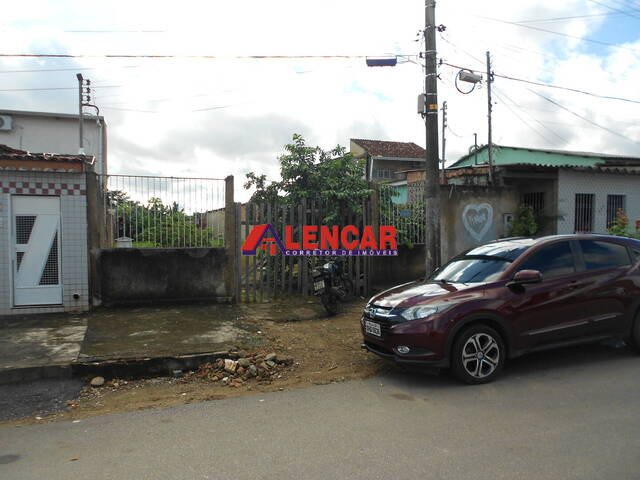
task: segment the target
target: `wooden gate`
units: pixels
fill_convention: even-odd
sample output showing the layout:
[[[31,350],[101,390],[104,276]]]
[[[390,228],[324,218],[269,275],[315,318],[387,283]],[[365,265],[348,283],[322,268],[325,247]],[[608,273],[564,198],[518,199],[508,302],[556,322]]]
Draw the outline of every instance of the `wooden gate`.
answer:
[[[237,289],[239,302],[261,302],[289,296],[312,295],[312,269],[332,258],[342,262],[346,273],[353,283],[353,296],[368,297],[371,291],[370,256],[325,257],[321,256],[286,256],[279,251],[272,257],[268,251],[258,249],[255,256],[238,255],[238,282]],[[241,206],[237,204],[236,219],[238,245],[242,245],[249,232],[256,225],[271,224],[284,243],[286,225],[293,226],[293,240],[299,243],[303,226],[310,225],[323,226],[328,211],[325,205],[315,200],[303,201],[298,205],[282,205],[259,202],[250,202]],[[378,227],[378,215],[371,215],[378,210],[373,208],[371,200],[365,200],[358,211],[349,212],[331,224],[340,226],[353,225],[361,229],[366,225],[372,225],[377,232]]]

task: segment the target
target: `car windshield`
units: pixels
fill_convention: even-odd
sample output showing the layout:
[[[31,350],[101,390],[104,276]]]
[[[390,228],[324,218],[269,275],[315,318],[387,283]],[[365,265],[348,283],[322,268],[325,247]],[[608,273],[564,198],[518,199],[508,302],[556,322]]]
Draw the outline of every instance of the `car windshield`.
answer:
[[[496,280],[500,274],[507,268],[510,263],[507,259],[484,257],[463,257],[454,260],[442,267],[432,276],[431,280],[435,281],[457,283],[484,283]]]
[[[503,271],[517,258],[532,245],[533,241],[529,239],[518,239],[509,241],[498,242],[477,247],[454,259],[436,271],[431,278],[432,281],[459,283],[486,283],[496,280]]]

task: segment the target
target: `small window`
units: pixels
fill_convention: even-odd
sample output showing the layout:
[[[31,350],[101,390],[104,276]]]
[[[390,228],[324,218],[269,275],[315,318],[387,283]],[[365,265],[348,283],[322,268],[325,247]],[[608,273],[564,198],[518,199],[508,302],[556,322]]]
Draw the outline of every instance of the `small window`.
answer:
[[[572,251],[568,242],[559,242],[543,248],[530,256],[520,265],[519,270],[535,270],[540,271],[544,279],[559,277],[565,275],[570,274],[575,272],[575,265]]]
[[[586,270],[593,270],[603,268],[609,268],[626,265],[630,263],[628,251],[625,246],[613,243],[588,240],[582,240],[579,242],[582,249],[583,256]]]
[[[594,206],[594,194],[575,194],[575,214],[574,231],[577,233],[591,233],[593,230]]]
[[[531,208],[535,216],[538,217],[542,216],[544,209],[544,192],[531,192],[523,195],[523,204]]]
[[[608,195],[607,198],[607,229],[615,222],[617,215],[618,211],[622,211],[624,214],[625,208],[625,195]]]

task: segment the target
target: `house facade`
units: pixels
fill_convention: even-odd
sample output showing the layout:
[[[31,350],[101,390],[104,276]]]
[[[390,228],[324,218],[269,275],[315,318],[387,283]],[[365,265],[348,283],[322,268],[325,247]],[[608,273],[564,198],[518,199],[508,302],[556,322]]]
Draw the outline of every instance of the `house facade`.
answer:
[[[87,172],[91,172],[94,160],[91,156],[73,155],[36,154],[0,145],[0,279],[0,315],[88,310],[89,304],[89,273],[87,195]]]
[[[364,159],[366,163],[365,177],[369,181],[380,183],[386,183],[403,180],[404,176],[400,173],[406,170],[418,168],[424,166],[426,150],[412,142],[400,142],[358,139],[350,139],[350,153],[357,159]]]
[[[79,151],[79,118],[77,114],[70,114],[6,110],[0,110],[0,144],[24,151],[54,153],[68,155],[77,155]],[[95,158],[94,169],[97,174],[107,174],[107,126],[102,116],[84,115],[83,128],[83,142],[84,154]]]
[[[607,233],[610,224],[615,220],[616,212],[620,209],[629,217],[631,231],[640,225],[640,158],[593,153],[496,146],[494,153],[493,184],[514,187],[520,192],[521,203],[532,207],[540,225],[542,234]],[[459,160],[447,169],[447,183],[454,185],[487,185],[489,181],[488,150],[485,146]]]

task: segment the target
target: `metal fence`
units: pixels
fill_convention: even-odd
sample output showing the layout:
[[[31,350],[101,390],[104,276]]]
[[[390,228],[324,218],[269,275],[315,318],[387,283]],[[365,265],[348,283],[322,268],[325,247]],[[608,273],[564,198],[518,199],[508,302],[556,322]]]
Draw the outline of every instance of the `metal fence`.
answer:
[[[103,196],[107,233],[114,247],[119,244],[140,248],[211,247],[224,246],[225,179],[120,175],[102,175],[101,183],[104,187]]]
[[[413,199],[409,194],[412,192],[403,192],[402,189],[407,187],[399,187],[383,185],[380,188],[380,225],[394,225],[397,231],[396,238],[399,245],[407,245],[424,244],[426,235],[425,228],[425,202],[421,199]]]

